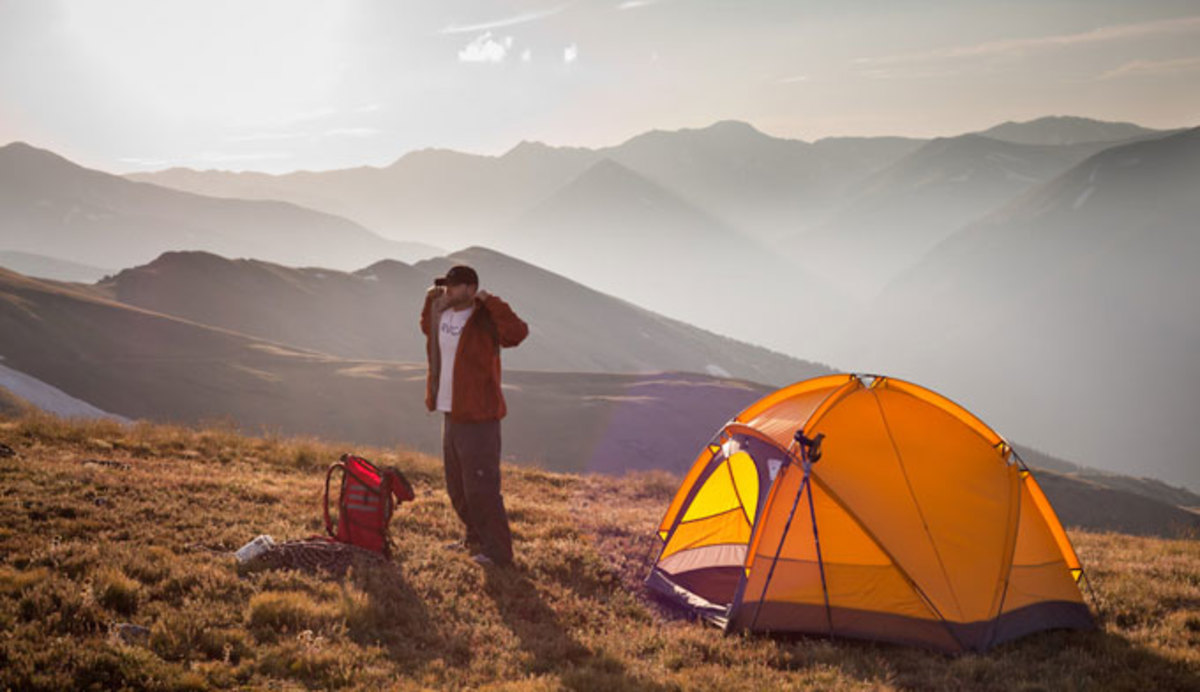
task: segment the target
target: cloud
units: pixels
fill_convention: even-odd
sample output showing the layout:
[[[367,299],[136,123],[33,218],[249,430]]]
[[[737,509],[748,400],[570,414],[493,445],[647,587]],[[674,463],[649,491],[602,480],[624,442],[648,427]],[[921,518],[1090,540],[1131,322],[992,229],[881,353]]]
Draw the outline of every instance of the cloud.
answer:
[[[243,119],[235,119],[227,124],[234,128],[246,130],[261,128],[264,132],[268,132],[275,128],[286,128],[329,118],[340,114],[340,110],[330,107],[325,107],[312,110],[293,112],[289,114],[269,118]],[[272,134],[262,138],[273,138]]]
[[[501,41],[495,39],[489,30],[478,36],[465,47],[457,53],[460,62],[469,62],[498,63],[504,60],[512,45],[512,36],[507,37]]]
[[[577,45],[573,43],[564,49],[563,59],[564,63],[569,64],[576,62],[578,55],[578,49]]]
[[[224,141],[231,142],[278,141],[300,139],[310,136],[306,133],[300,132],[264,132],[255,132],[243,135],[237,135],[226,137]]]
[[[963,74],[964,70],[953,68],[934,68],[918,69],[904,68],[898,69],[890,68],[884,69],[875,68],[858,71],[858,75],[864,78],[876,80],[907,79],[940,79],[957,76]]]
[[[951,59],[1023,56],[1030,52],[1098,44],[1115,41],[1175,34],[1200,32],[1200,16],[1178,18],[1104,27],[1084,32],[1028,38],[1007,39],[922,52],[870,58],[860,58],[854,61],[857,65],[879,65],[913,63]]]
[[[444,34],[471,33],[510,26],[539,20],[557,14],[565,9],[568,5],[564,4],[543,10],[528,12],[505,18],[484,22],[464,25],[452,24],[441,29],[439,33]]]
[[[1136,60],[1125,64],[1101,74],[1098,79],[1102,80],[1133,76],[1173,74],[1200,70],[1200,56],[1192,57],[1154,61],[1150,60]]]
[[[331,137],[355,137],[359,138],[375,136],[383,132],[377,128],[365,127],[344,127],[330,129],[324,132],[324,136]]]
[[[329,107],[297,113],[282,120],[281,122],[287,124],[299,122],[308,122],[322,119],[330,117],[339,113],[339,110]]]

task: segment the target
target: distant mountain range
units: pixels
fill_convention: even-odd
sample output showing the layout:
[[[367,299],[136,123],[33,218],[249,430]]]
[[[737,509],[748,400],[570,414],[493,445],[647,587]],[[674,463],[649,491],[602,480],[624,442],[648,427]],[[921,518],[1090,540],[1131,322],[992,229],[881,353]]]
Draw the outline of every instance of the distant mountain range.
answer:
[[[1069,145],[1087,143],[1113,143],[1164,135],[1171,132],[1151,129],[1127,122],[1108,122],[1079,117],[1063,116],[1048,116],[1025,122],[1006,122],[977,133],[993,139],[1021,144],[1040,145]]]
[[[166,250],[203,249],[231,256],[265,258],[292,264],[355,268],[385,257],[414,259],[440,252],[424,244],[386,240],[351,221],[284,202],[217,199],[139,182],[79,166],[55,154],[18,142],[0,148],[0,250],[38,254],[79,264],[120,267],[148,261]]]
[[[770,136],[741,121],[722,121],[705,128],[646,132],[614,147],[591,149],[552,146],[524,141],[500,157],[433,149],[409,152],[389,166],[275,175],[175,168],[126,177],[206,195],[246,199],[282,200],[350,218],[389,237],[441,245],[483,244],[497,247],[494,233],[602,160],[610,160],[675,193],[723,223],[762,241],[789,240],[853,199],[867,180],[932,142],[928,140],[898,137],[834,137],[811,142]],[[1127,124],[1068,117],[1048,117],[1024,123],[1005,123],[976,134],[996,141],[1046,147],[1092,145],[1075,161],[1107,144],[1168,133]],[[1065,159],[1059,173],[1072,163]],[[470,204],[460,203],[469,194]]]
[[[427,287],[454,263],[466,263],[478,269],[485,287],[506,299],[531,326],[531,335],[521,347],[505,353],[505,365],[522,370],[606,373],[642,373],[683,370],[723,377],[734,377],[777,386],[831,372],[828,368],[706,332],[596,291],[564,277],[485,248],[471,248],[445,257],[424,261],[412,266],[388,259],[352,273],[321,269],[299,269],[253,260],[230,260],[204,252],[166,253],[147,265],[125,270],[87,290],[96,295],[165,314],[343,358],[425,362],[425,343],[416,324]]]
[[[985,417],[1005,429],[1024,431],[1023,440],[1110,468],[1195,483],[1200,463],[1200,429],[1194,424],[1200,408],[1200,249],[1200,127],[1166,137],[1108,148],[947,238],[888,287],[867,315],[846,333],[842,347],[854,362],[920,379],[953,396],[969,395]]]
[[[30,276],[76,282],[92,283],[115,271],[115,269],[97,267],[92,265],[64,260],[58,258],[40,254],[16,251],[0,250],[0,267]]]
[[[918,261],[938,243],[971,222],[1011,200],[1036,185],[1047,182],[1097,152],[1112,146],[1112,142],[1091,142],[1056,145],[1012,143],[974,134],[932,141],[860,183],[831,216],[812,229],[797,234],[788,245],[799,262],[862,297],[873,297],[891,280]],[[836,258],[852,258],[854,262],[837,262]]]
[[[895,137],[827,139],[812,143],[769,136],[744,123],[725,121],[703,129],[647,132],[615,147],[596,149],[556,147],[524,141],[502,156],[486,156],[432,149],[407,153],[389,166],[275,175],[177,169],[128,175],[133,179],[217,197],[283,200],[351,218],[389,237],[441,245],[480,244],[497,247],[496,233],[598,163],[612,161],[694,203],[702,201],[704,210],[722,222],[762,239],[788,234],[796,225],[830,207],[834,198],[854,181],[882,168],[921,146],[922,140]]]
[[[426,150],[406,154],[390,166],[274,175],[181,169],[129,175],[134,179],[219,197],[286,200],[353,219],[388,236],[442,246],[480,244],[525,257],[601,288],[610,288],[572,273],[577,255],[560,244],[542,244],[536,258],[513,232],[549,207],[571,205],[560,197],[588,200],[578,189],[612,177],[617,169],[652,190],[634,194],[637,198],[670,195],[689,209],[698,230],[718,225],[822,277],[819,304],[840,293],[868,299],[945,237],[1038,184],[1046,182],[1091,155],[1113,144],[1168,134],[1126,123],[1109,123],[1082,118],[1050,117],[1023,123],[1005,123],[979,133],[932,140],[891,137],[823,139],[813,143],[769,136],[744,123],[724,120],[706,128],[647,132],[614,147],[591,150],[523,142],[502,156],[482,156],[444,150]],[[639,215],[636,200],[608,196],[609,203],[622,205],[618,218],[587,219],[579,208],[572,221],[589,225],[589,236],[639,234],[656,219],[651,214]],[[614,293],[654,308],[653,291]],[[709,327],[692,316],[667,311],[671,315]],[[811,282],[797,291],[812,296]],[[845,313],[840,304],[830,314]]]
[[[845,304],[844,298],[753,238],[748,237],[687,202],[684,198],[615,161],[601,160],[555,194],[514,221],[497,241],[503,249],[602,291],[706,329],[777,349],[803,341],[808,320],[836,318]],[[780,314],[781,298],[796,311]]]

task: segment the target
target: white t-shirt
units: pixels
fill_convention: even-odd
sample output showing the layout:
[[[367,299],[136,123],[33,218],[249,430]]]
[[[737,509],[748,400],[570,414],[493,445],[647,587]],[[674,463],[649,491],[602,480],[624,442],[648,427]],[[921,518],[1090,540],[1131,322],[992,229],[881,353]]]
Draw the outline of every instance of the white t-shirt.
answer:
[[[439,326],[440,368],[439,386],[437,401],[437,410],[450,413],[452,404],[454,363],[462,330],[473,312],[474,305],[462,310],[447,309],[442,313]]]

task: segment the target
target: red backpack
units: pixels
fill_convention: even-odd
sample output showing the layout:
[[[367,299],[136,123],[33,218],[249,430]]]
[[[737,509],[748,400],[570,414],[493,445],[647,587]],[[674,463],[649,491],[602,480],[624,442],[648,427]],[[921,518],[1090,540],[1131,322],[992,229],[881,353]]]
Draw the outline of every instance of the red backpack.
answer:
[[[350,454],[343,454],[340,461],[329,466],[326,479],[324,515],[327,533],[333,540],[354,545],[390,557],[390,539],[387,529],[395,507],[400,503],[413,500],[415,496],[411,485],[399,470],[392,468],[380,469],[366,459]],[[331,519],[329,501],[330,481],[337,469],[342,470],[342,481],[338,504],[338,518],[336,523]]]

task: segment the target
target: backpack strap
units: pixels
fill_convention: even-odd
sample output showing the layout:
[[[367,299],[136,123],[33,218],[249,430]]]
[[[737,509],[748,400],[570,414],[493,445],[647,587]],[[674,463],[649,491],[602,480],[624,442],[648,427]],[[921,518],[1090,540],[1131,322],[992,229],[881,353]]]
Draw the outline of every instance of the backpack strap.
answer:
[[[415,499],[415,493],[411,484],[399,469],[392,467],[385,467],[383,471],[384,486],[391,494],[394,497],[396,505]]]
[[[324,519],[327,533],[331,538],[336,537],[334,526],[331,517],[329,506],[329,493],[331,477],[336,469],[341,468],[343,472],[343,479],[346,472],[346,467],[341,461],[331,464],[327,471],[325,482],[324,501]]]

